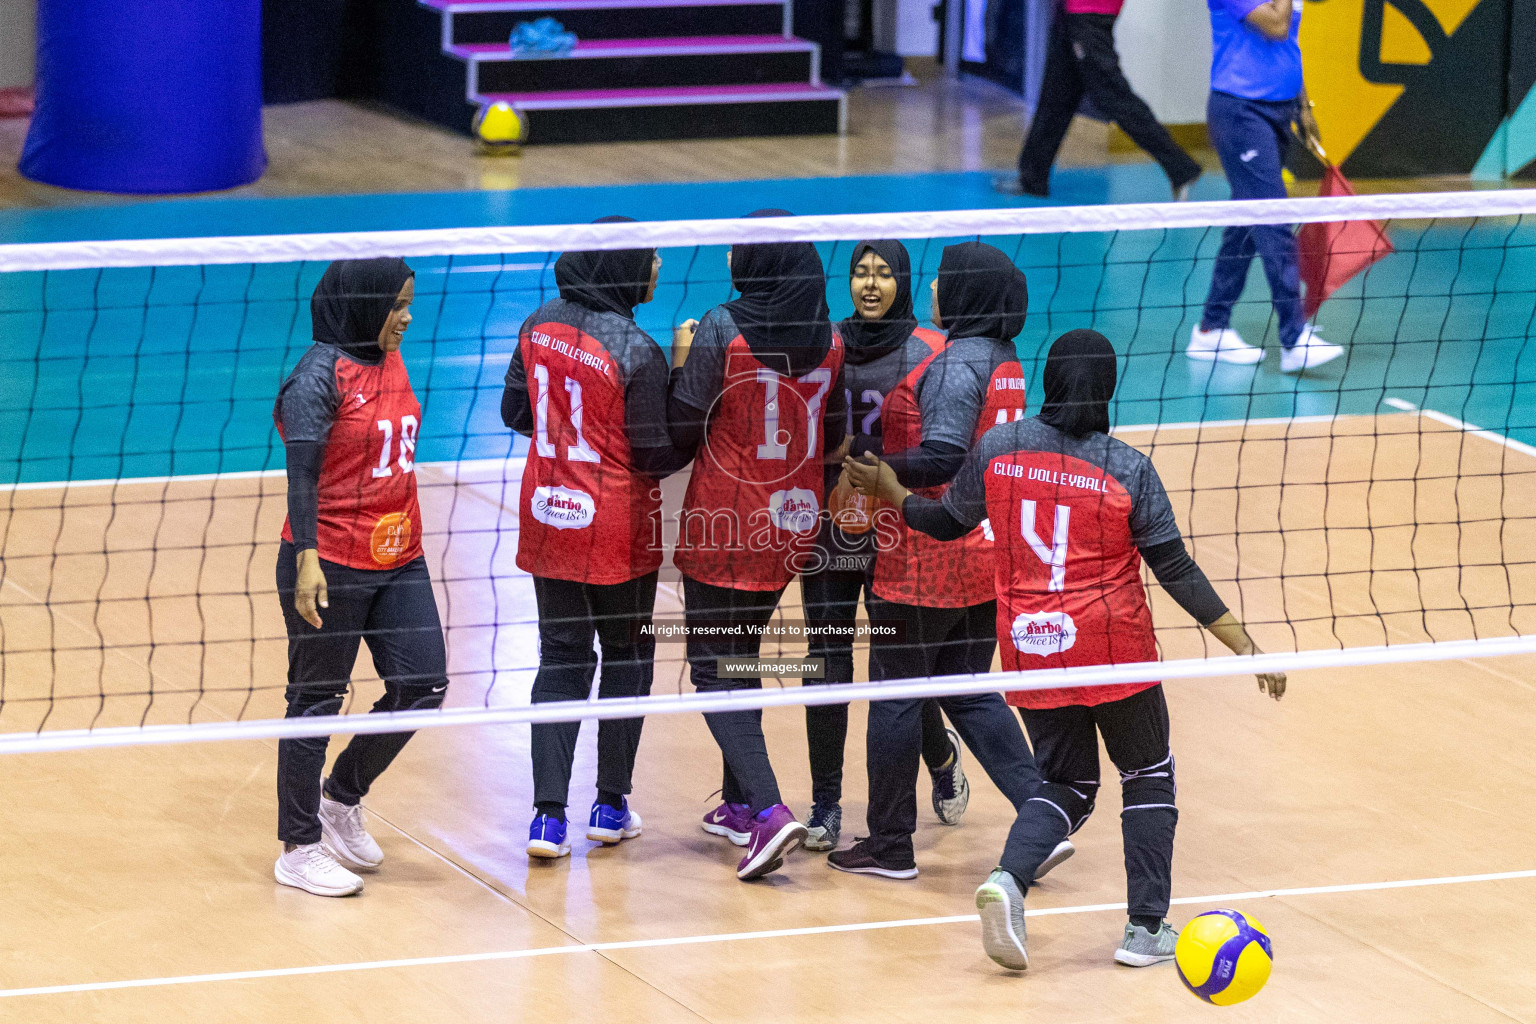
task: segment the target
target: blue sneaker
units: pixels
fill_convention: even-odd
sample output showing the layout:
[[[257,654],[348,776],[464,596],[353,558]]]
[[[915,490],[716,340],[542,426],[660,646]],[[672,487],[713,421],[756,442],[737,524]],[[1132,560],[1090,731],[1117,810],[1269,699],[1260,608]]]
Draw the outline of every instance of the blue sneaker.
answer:
[[[641,835],[643,830],[641,817],[629,808],[626,797],[617,808],[596,801],[592,806],[587,834],[587,839],[609,845],[615,844]]]
[[[534,858],[549,859],[557,859],[569,855],[571,847],[567,837],[567,823],[553,818],[545,814],[537,814],[531,823],[526,851],[527,855]]]

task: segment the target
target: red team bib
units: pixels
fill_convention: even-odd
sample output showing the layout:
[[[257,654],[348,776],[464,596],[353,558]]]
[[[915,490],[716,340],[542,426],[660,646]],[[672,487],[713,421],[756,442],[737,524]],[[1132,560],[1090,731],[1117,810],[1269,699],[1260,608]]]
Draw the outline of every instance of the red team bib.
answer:
[[[522,480],[517,566],[535,576],[604,585],[626,582],[656,570],[662,561],[659,524],[661,490],[654,479],[635,470],[627,433],[624,381],[613,357],[598,340],[569,324],[554,321],[528,326],[519,342],[534,411],[534,431]]]
[[[781,590],[797,574],[814,544],[818,529],[824,478],[822,429],[827,397],[842,367],[843,347],[837,332],[821,365],[800,377],[788,377],[758,361],[739,334],[727,347],[720,397],[710,415],[704,442],[697,453],[683,504],[674,561],[680,571],[701,582],[736,590],[771,591]]]
[[[1009,670],[1145,662],[1158,659],[1151,615],[1140,571],[1141,557],[1130,532],[1131,496],[1120,482],[1092,463],[1057,453],[1017,450],[994,458],[986,470],[985,487],[988,518],[1000,538],[1006,530],[1009,542],[996,546],[997,627],[1003,668]],[[1121,699],[1156,684],[1148,683],[1010,693],[1008,703],[1031,708],[1095,705]]]
[[[956,542],[940,542],[899,522],[893,527],[896,537],[894,546],[880,551],[875,562],[873,593],[886,600],[916,606],[953,608],[973,606],[993,599],[993,543],[986,523]],[[924,337],[935,350],[900,382],[887,397],[881,415],[884,451],[892,454],[918,447],[922,441],[922,416],[916,388],[931,364],[944,350],[944,339]],[[1023,418],[1026,382],[1021,365],[1015,359],[1000,364],[992,371],[985,400],[972,437],[972,444],[993,426]],[[948,484],[914,489],[921,496],[937,499],[948,489]]]
[[[422,555],[421,524],[414,460],[421,410],[399,352],[390,352],[375,366],[364,365],[347,358],[336,358],[334,372],[339,402],[327,441],[318,488],[317,552],[322,559],[358,569],[382,569],[404,564]],[[291,542],[291,527],[285,518],[282,537]]]

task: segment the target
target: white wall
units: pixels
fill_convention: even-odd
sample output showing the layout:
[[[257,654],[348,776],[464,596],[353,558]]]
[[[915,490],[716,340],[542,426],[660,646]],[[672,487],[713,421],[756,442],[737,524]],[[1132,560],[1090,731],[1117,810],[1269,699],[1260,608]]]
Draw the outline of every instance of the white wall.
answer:
[[[1134,90],[1145,99],[1159,120],[1168,123],[1203,123],[1208,92],[1211,44],[1207,4],[1201,0],[1127,0],[1114,32],[1123,69]]]
[[[26,86],[32,84],[35,50],[35,24],[36,0],[0,0],[0,88]]]
[[[896,52],[902,56],[933,57],[937,55],[938,39],[938,25],[933,16],[934,0],[894,0],[896,19]]]

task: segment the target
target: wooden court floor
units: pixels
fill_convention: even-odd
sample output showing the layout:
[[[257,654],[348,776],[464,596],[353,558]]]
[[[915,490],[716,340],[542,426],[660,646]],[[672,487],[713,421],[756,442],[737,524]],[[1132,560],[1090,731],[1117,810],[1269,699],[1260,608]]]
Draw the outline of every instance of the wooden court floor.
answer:
[[[841,876],[804,852],[758,885],[735,881],[737,850],[697,830],[718,781],[718,755],[696,716],[654,716],[647,722],[634,794],[647,834],[608,851],[577,840],[570,860],[531,866],[522,853],[530,800],[526,728],[431,729],[420,734],[366,802],[387,863],[357,899],[323,900],[272,883],[275,745],[247,742],[9,757],[0,761],[6,843],[0,846],[0,1018],[19,1021],[286,1020],[302,1014],[341,1021],[970,1021],[1173,1022],[1219,1013],[1234,1021],[1536,1021],[1536,976],[1527,966],[1536,878],[1527,825],[1536,806],[1536,657],[1296,673],[1283,703],[1262,698],[1250,677],[1169,684],[1182,813],[1176,856],[1173,923],[1223,904],[1254,913],[1275,936],[1276,970],[1268,989],[1248,1005],[1219,1011],[1196,1003],[1167,966],[1135,972],[1109,961],[1123,923],[1124,885],[1114,786],[1077,838],[1080,852],[1030,895],[1030,972],[1013,977],[981,954],[970,893],[994,864],[1012,814],[978,771],[966,821],[952,830],[921,814],[916,881]],[[1124,439],[1152,452],[1202,564],[1271,650],[1533,632],[1536,458],[1412,414],[1126,432]],[[0,608],[5,694],[0,730],[37,728],[46,688],[62,699],[47,727],[136,721],[148,681],[160,690],[149,720],[185,719],[198,678],[215,687],[192,712],[203,721],[240,714],[253,673],[260,685],[244,715],[278,714],[282,660],[278,626],[270,582],[280,478],[125,486],[8,493]],[[503,469],[422,467],[432,561],[450,631],[455,705],[525,701],[534,649],[526,580],[511,578],[504,549],[485,570],[503,509]],[[809,794],[802,713],[787,709],[766,715],[771,750],[791,806],[804,813]],[[857,834],[864,812],[862,709],[855,707],[845,787],[846,835]],[[1200,640],[1159,592],[1153,595],[1166,657],[1198,656]],[[591,727],[579,748],[571,811],[578,818],[592,795]],[[662,645],[656,690],[680,687],[681,645]],[[358,707],[377,692],[365,659],[359,666]],[[51,619],[51,649],[33,653]],[[505,670],[487,695],[491,662]]]

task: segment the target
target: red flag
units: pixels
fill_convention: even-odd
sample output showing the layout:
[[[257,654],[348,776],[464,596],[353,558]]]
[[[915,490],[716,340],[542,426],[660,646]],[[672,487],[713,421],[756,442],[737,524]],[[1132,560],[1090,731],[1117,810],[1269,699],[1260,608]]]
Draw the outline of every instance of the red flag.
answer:
[[[1375,262],[1394,251],[1381,222],[1371,221],[1307,223],[1299,229],[1300,276],[1306,286],[1304,305],[1305,314],[1309,319],[1332,293]],[[1335,165],[1326,163],[1320,189],[1321,196],[1346,196],[1355,194],[1352,187]]]

